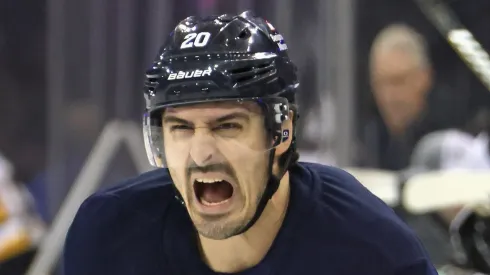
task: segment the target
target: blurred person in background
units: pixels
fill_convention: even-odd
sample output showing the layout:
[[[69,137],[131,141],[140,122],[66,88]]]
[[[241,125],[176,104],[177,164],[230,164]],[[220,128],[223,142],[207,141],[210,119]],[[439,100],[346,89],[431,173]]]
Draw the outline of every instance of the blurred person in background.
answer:
[[[31,261],[45,231],[45,226],[33,205],[33,199],[30,194],[24,186],[14,180],[14,169],[12,164],[0,154],[0,274],[5,275],[16,275],[23,274]]]
[[[407,168],[410,164],[413,149],[419,140],[429,133],[440,130],[459,126],[461,115],[454,106],[459,103],[445,89],[441,89],[444,85],[436,85],[435,79],[425,39],[415,30],[406,24],[392,24],[381,30],[375,38],[371,47],[370,60],[370,76],[373,95],[378,109],[379,115],[371,120],[365,127],[364,132],[367,151],[365,155],[373,158],[368,165],[387,170],[401,171]],[[445,263],[449,258],[449,244],[447,232],[432,215],[412,215],[401,210],[396,211],[417,234],[428,250],[432,260],[436,264]]]
[[[382,30],[376,37],[372,45],[370,56],[370,77],[374,98],[380,115],[371,120],[364,130],[364,135],[368,137],[365,145],[368,151],[367,155],[374,156],[371,163],[381,169],[394,170],[401,170],[408,166],[412,148],[421,137],[432,131],[449,127],[455,121],[451,115],[451,98],[442,91],[435,89],[433,73],[426,42],[422,36],[412,28],[403,24],[393,24]]]

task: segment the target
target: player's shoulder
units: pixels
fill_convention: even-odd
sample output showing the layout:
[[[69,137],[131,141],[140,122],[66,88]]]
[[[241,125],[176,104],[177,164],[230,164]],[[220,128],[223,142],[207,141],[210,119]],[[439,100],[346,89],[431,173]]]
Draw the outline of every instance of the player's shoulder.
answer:
[[[395,267],[407,265],[412,261],[423,259],[427,261],[427,254],[415,234],[395,213],[392,209],[361,184],[353,175],[342,169],[335,167],[311,163],[301,163],[304,167],[316,176],[318,182],[314,196],[316,225],[318,234],[325,236],[325,232],[332,232],[328,235],[352,244],[356,251],[350,251],[354,254],[363,251],[377,254]],[[408,259],[405,264],[402,259]]]
[[[353,175],[342,169],[336,167],[313,163],[302,163],[303,166],[313,174],[316,182],[315,186],[316,190],[312,196],[319,209],[326,213],[336,212],[342,215],[347,220],[366,227],[370,224],[378,226],[385,226],[404,227],[404,225],[393,211],[394,210],[372,193],[357,180]]]
[[[161,191],[162,190],[168,190],[166,189],[172,185],[172,181],[167,169],[156,169],[141,174],[131,178],[127,179],[109,187],[102,189],[92,195],[95,196],[116,196],[122,198],[131,197],[137,194],[143,195],[144,194]]]
[[[148,254],[147,259],[158,251],[158,242],[147,243],[147,239],[157,239],[160,235],[164,216],[171,208],[171,204],[177,202],[174,198],[175,193],[169,176],[166,170],[160,169],[145,173],[116,185],[99,191],[84,200],[78,210],[66,236],[64,255],[64,264],[68,274],[122,274],[120,269],[124,269],[128,265],[118,264],[111,265],[111,272],[105,270],[107,266],[104,262],[109,260],[123,262],[127,255],[133,255],[137,260],[132,264],[143,269],[150,269],[154,267],[147,263],[154,261],[140,258],[133,251]]]
[[[392,213],[391,209],[380,199],[373,194],[356,178],[348,172],[340,168],[332,166],[315,163],[309,163],[301,162],[300,165],[308,171],[312,175],[310,178],[317,183],[315,187],[319,189],[324,196],[320,198],[331,204],[331,200],[346,200],[351,203],[354,208],[362,206],[365,204],[371,205],[372,210],[382,210],[390,209],[389,213]],[[379,213],[379,211],[374,212]]]
[[[362,206],[358,204],[367,204],[371,205],[378,210],[383,209],[391,209],[381,200],[370,192],[361,182],[348,172],[340,168],[332,166],[315,163],[311,163],[301,162],[300,165],[308,171],[311,176],[311,180],[315,182],[319,192],[327,196],[320,197],[322,200],[326,200],[329,204],[333,202],[330,200],[346,200],[351,203],[351,207]]]
[[[125,218],[124,220],[130,223],[137,219],[142,220],[150,220],[154,217],[162,214],[169,203],[173,201],[175,194],[170,177],[166,169],[156,169],[126,180],[107,188],[98,191],[93,194],[83,201],[76,214],[71,230],[78,231],[80,226],[96,226],[97,223],[101,226],[110,226],[121,222],[121,217],[131,217],[131,219]]]

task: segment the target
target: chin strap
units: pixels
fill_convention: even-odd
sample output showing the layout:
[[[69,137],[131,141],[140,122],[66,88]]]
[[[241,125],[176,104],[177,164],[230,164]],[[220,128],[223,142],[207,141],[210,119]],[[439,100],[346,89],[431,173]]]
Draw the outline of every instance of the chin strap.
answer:
[[[250,221],[240,230],[234,234],[234,236],[239,235],[245,232],[253,226],[262,214],[268,202],[276,192],[280,184],[280,180],[285,173],[285,171],[281,173],[280,177],[274,176],[272,170],[274,161],[275,151],[276,150],[272,150],[270,154],[269,161],[269,178],[264,191],[261,198],[258,203],[256,211],[254,215]]]
[[[272,197],[278,189],[280,181],[288,170],[289,164],[292,158],[292,155],[289,151],[287,154],[287,158],[281,170],[277,176],[273,174],[273,166],[275,154],[275,150],[273,149],[270,154],[269,161],[269,178],[266,187],[262,196],[257,206],[256,212],[250,221],[240,230],[233,236],[239,235],[245,232],[253,226],[262,214],[267,204]],[[293,135],[293,139],[291,145],[291,147],[294,151],[295,147],[295,135]]]

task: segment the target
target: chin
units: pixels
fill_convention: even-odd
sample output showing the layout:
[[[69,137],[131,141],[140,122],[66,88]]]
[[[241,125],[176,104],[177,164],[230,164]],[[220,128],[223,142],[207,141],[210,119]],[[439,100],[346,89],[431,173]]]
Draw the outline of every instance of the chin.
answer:
[[[199,217],[198,220],[194,221],[194,224],[199,234],[204,237],[209,239],[218,240],[224,240],[234,236],[244,228],[247,224],[249,220],[242,220],[238,221],[234,220],[230,220],[230,217],[225,216],[221,217],[212,217],[211,219],[202,217]]]

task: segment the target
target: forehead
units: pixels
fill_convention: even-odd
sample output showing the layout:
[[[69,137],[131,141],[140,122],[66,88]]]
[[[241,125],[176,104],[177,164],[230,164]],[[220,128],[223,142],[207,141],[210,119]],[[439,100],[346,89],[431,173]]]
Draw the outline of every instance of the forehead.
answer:
[[[187,105],[183,106],[171,107],[166,108],[164,114],[163,112],[163,117],[171,116],[181,118],[187,120],[200,120],[205,119],[207,120],[219,118],[230,114],[239,113],[251,116],[254,116],[262,114],[262,110],[258,104],[254,102],[252,102],[222,101],[224,102],[219,102],[199,103]]]
[[[371,66],[372,71],[376,74],[389,75],[409,72],[417,67],[417,61],[415,57],[409,53],[399,50],[381,50],[374,53]]]

